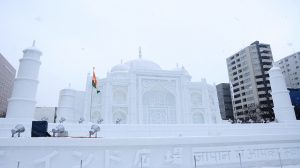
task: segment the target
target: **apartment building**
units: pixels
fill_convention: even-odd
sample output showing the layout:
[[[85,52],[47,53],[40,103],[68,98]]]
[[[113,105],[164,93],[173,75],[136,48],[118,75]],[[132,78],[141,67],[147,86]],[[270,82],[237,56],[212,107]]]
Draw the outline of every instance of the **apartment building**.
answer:
[[[4,117],[6,113],[8,104],[8,101],[7,101],[10,97],[12,93],[14,79],[15,77],[16,71],[12,65],[6,60],[2,54],[0,54],[0,117]]]
[[[216,86],[217,92],[219,104],[220,112],[221,116],[223,120],[227,120],[229,119],[233,120],[233,108],[232,104],[231,95],[230,84],[228,83],[221,83],[217,85]]]
[[[264,44],[256,41],[226,59],[227,63],[228,73],[232,90],[232,97],[234,117],[236,121],[238,119],[247,122],[250,118],[253,120],[257,119],[260,117],[267,119],[273,120],[274,118],[272,107],[273,107],[273,103],[272,98],[270,93],[271,89],[268,72],[272,66],[273,58],[271,49],[269,44]]]
[[[300,52],[297,52],[293,54],[283,58],[275,62],[274,64],[279,67],[282,71],[283,76],[284,75],[287,87],[293,89],[295,89],[300,88]]]

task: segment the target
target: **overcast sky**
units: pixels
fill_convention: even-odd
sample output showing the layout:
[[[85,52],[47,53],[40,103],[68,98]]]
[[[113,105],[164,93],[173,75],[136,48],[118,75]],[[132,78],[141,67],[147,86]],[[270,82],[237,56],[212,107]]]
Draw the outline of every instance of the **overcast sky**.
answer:
[[[37,106],[57,106],[59,90],[67,87],[70,82],[73,89],[85,90],[87,73],[92,71],[92,67],[96,66],[96,75],[103,79],[112,66],[138,57],[138,46],[142,47],[143,58],[156,62],[164,69],[173,69],[177,64],[184,65],[191,75],[193,81],[198,81],[205,77],[210,84],[228,82],[226,63],[226,58],[255,41],[271,44],[273,55],[275,61],[300,50],[300,0],[178,0],[102,0],[0,0],[0,53],[17,69],[24,48],[31,46],[33,40],[36,40],[36,47],[43,51],[37,98]]]

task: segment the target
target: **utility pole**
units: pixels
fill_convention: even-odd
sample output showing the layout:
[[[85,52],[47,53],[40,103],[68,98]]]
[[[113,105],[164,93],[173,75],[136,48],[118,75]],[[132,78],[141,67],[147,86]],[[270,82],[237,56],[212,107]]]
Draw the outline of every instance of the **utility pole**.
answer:
[[[239,158],[240,164],[240,168],[242,168],[241,155],[239,152]]]
[[[280,152],[278,152],[279,159],[281,168],[283,168],[281,158]]]
[[[142,161],[143,163],[143,158],[142,157],[144,156],[141,156],[140,160],[141,158],[140,162],[141,162],[140,166],[141,164],[141,168],[143,168],[143,164]]]
[[[196,168],[197,167],[196,156],[194,154],[194,168]]]

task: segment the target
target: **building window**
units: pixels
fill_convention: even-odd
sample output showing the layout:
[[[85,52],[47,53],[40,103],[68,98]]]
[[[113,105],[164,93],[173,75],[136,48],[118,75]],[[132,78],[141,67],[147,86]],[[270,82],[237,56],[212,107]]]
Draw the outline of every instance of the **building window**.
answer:
[[[236,98],[240,97],[240,94],[236,94],[238,95],[234,95],[234,98]]]
[[[233,87],[238,86],[238,82],[236,83],[235,84],[234,82]]]
[[[235,100],[235,104],[237,104],[241,103],[241,100],[237,100],[236,102]]]
[[[241,90],[238,88],[233,90],[235,92],[237,92]]]

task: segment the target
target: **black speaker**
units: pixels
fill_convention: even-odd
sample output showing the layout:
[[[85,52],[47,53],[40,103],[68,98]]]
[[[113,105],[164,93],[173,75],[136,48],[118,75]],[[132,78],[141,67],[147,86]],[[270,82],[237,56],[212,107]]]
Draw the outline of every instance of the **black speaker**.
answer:
[[[32,121],[31,137],[50,137],[51,135],[47,132],[48,128],[48,122],[46,121]]]

